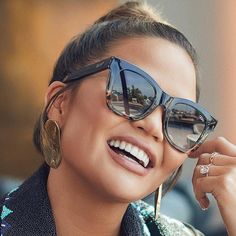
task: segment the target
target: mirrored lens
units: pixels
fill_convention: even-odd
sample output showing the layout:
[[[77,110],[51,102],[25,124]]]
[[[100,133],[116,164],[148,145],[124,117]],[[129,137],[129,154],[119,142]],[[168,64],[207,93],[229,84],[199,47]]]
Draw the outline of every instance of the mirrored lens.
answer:
[[[137,117],[145,113],[152,104],[155,96],[155,91],[152,85],[145,79],[139,74],[135,72],[127,70],[125,70],[120,73],[120,78],[115,78],[114,81],[113,88],[112,86],[111,104],[114,109],[120,113],[128,115],[132,117]]]
[[[199,139],[203,132],[205,128],[206,122],[205,117],[195,108],[187,104],[186,104],[179,103],[174,106],[168,114],[168,118],[166,130],[169,138],[176,146],[180,148],[184,151],[186,151],[192,148],[196,143]]]

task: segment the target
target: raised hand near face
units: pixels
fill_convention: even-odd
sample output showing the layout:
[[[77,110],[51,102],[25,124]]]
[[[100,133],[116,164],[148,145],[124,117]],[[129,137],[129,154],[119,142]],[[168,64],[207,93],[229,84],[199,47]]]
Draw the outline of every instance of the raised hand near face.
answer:
[[[236,235],[236,224],[235,220],[236,204],[236,145],[231,143],[223,137],[219,137],[217,138],[206,142],[200,146],[198,150],[190,154],[190,156],[198,158],[198,162],[194,171],[192,182],[196,198],[202,208],[205,209],[209,207],[210,203],[208,198],[206,194],[211,193],[216,200],[222,217],[228,232],[230,236]]]

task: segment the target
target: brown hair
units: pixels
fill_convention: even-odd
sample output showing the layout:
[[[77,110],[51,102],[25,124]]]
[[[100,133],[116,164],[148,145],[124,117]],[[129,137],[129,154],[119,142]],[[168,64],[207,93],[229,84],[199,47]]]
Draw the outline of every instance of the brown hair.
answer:
[[[100,18],[89,28],[83,33],[74,37],[64,49],[56,62],[52,77],[49,84],[55,81],[62,81],[68,75],[76,71],[80,68],[94,61],[98,60],[106,54],[115,42],[124,39],[135,37],[157,37],[165,39],[183,48],[189,55],[195,67],[197,82],[196,90],[197,92],[197,101],[199,97],[199,82],[196,52],[184,35],[172,26],[162,20],[158,14],[149,6],[145,3],[137,1],[130,1],[112,10]],[[36,123],[33,138],[34,143],[38,151],[42,154],[42,135],[45,123],[47,119],[47,112],[53,102],[54,102],[58,95],[68,89],[72,89],[77,85],[73,84],[69,84],[62,90],[57,93],[49,102]],[[166,190],[173,186],[179,176],[181,168],[180,168],[168,179],[166,186]]]

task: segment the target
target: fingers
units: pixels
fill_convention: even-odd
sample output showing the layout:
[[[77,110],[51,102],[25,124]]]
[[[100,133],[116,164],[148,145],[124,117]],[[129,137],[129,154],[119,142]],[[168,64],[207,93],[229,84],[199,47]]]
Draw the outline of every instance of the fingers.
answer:
[[[218,153],[213,155],[213,154],[205,153],[200,156],[200,157],[196,166],[194,170],[193,179],[192,179],[194,191],[197,200],[200,204],[203,210],[209,207],[209,201],[206,194],[210,193],[214,196],[220,206],[224,202],[228,201],[235,196],[236,185],[235,181],[236,177],[236,159],[235,157],[223,155]],[[212,155],[214,159],[209,159]]]
[[[206,195],[206,193],[213,193],[215,188],[216,188],[217,178],[216,176],[210,176],[208,177],[204,177],[196,179],[196,181],[194,184],[194,190],[195,196],[201,207],[204,210],[208,208],[210,203],[208,198]]]
[[[210,203],[207,194],[210,193],[214,197],[216,201],[223,220],[230,235],[236,235],[235,217],[236,207],[236,200],[235,196],[236,190],[236,146],[225,139],[220,137],[210,141],[208,141],[203,144],[195,151],[189,154],[193,157],[199,158],[197,165],[194,171],[192,182],[193,182],[193,187],[196,198],[200,205],[202,209],[207,209]]]
[[[236,165],[236,158],[231,156],[228,156],[218,153],[213,157],[212,162],[210,159],[212,154],[207,153],[203,153],[199,158],[197,165],[207,165],[211,163],[212,164],[218,166],[219,166]]]
[[[196,151],[191,152],[189,156],[192,157],[198,157],[202,154],[204,153],[208,153],[217,152],[224,155],[236,157],[236,145],[235,145],[231,143],[226,139],[222,137],[221,137],[216,138],[216,139],[204,142]]]
[[[193,179],[193,183],[195,196],[197,200],[200,204],[202,208],[207,208],[209,205],[209,201],[206,201],[207,197],[206,196],[207,193],[211,193],[214,197],[216,200],[219,207],[221,207],[225,208],[230,201],[235,207],[236,203],[235,196],[236,185],[235,181],[236,175],[235,167],[234,169],[230,169],[230,171],[226,171],[224,174],[211,176],[211,175],[199,177]],[[208,174],[212,174],[212,171],[211,173]]]
[[[207,175],[210,176],[217,176],[225,174],[231,172],[234,168],[235,167],[228,166],[224,166],[222,169],[222,166],[219,166],[209,165],[209,170]],[[206,176],[200,173],[200,168],[201,170],[202,165],[197,165],[195,169],[196,174],[196,178],[201,178],[206,177]]]
[[[223,137],[220,137],[213,140],[207,141],[198,148],[197,150],[190,153],[191,157],[199,158],[194,172],[192,181],[195,194],[196,198],[200,204],[202,208],[207,208],[209,205],[209,201],[206,194],[210,193],[214,196],[217,201],[218,205],[225,206],[228,201],[235,202],[235,206],[236,204],[235,194],[236,190],[236,181],[235,183],[236,175],[236,145],[231,143]]]

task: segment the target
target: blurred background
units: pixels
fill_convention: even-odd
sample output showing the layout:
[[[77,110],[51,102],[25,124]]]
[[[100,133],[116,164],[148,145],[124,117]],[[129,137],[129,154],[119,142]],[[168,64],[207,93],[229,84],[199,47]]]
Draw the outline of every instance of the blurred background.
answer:
[[[29,176],[41,163],[42,159],[32,145],[32,132],[34,124],[43,106],[45,92],[55,62],[60,52],[71,37],[82,31],[96,19],[113,7],[125,1],[113,0],[95,0],[91,1],[83,0],[54,0],[50,1],[36,0],[29,1],[25,0],[1,0],[0,5],[0,31],[1,35],[0,46],[0,113],[0,148],[1,152],[0,163],[0,173],[2,177],[2,185],[5,191]],[[209,109],[218,119],[219,123],[214,136],[224,136],[236,144],[236,95],[235,91],[236,85],[235,75],[236,71],[236,2],[232,0],[150,0],[149,2],[161,12],[162,16],[184,33],[198,51],[201,71],[201,96],[200,103]],[[214,205],[206,212],[202,213],[192,197],[191,178],[194,161],[187,160],[181,180],[174,193],[169,194],[164,201],[163,211],[188,221],[201,228],[208,235],[226,235],[223,228],[222,222]],[[179,199],[179,208],[170,208],[173,199]],[[181,186],[190,186],[187,191]],[[184,209],[182,216],[178,212]],[[187,196],[186,202],[183,196]]]

